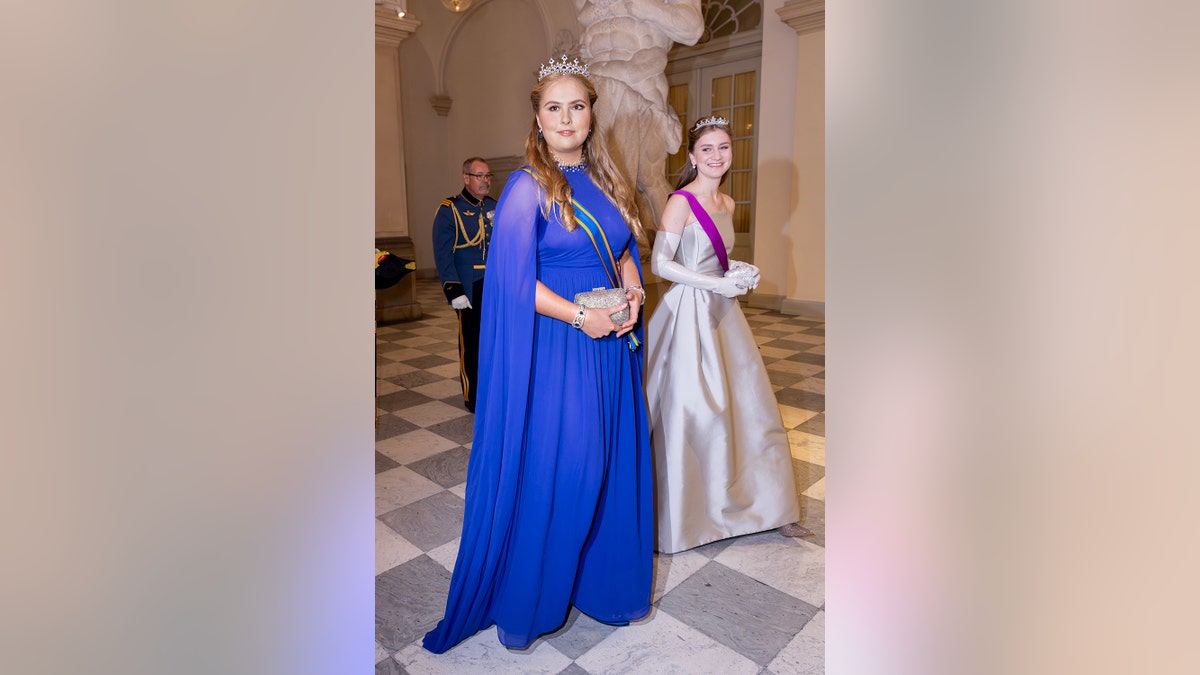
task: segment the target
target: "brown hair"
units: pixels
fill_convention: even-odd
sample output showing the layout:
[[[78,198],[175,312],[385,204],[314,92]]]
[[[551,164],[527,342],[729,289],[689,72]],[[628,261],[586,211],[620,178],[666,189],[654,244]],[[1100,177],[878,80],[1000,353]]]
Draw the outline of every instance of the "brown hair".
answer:
[[[525,143],[525,159],[533,171],[533,176],[544,192],[543,212],[548,218],[552,204],[558,204],[564,228],[571,232],[577,227],[571,202],[572,190],[540,133],[536,117],[545,88],[563,78],[573,78],[586,89],[591,110],[591,129],[584,142],[582,156],[589,166],[591,175],[604,194],[615,204],[630,230],[639,241],[645,241],[644,230],[639,218],[634,190],[617,167],[609,152],[605,135],[598,122],[594,106],[597,96],[595,89],[588,79],[580,75],[569,73],[548,76],[536,83],[529,96],[535,115]]]
[[[723,130],[732,139],[732,135],[729,126],[724,124],[714,124],[710,123],[703,126],[697,126],[701,120],[697,120],[697,123],[692,126],[688,133],[688,144],[687,149],[688,153],[693,152],[696,144],[702,136],[713,130]],[[697,178],[698,170],[695,165],[686,161],[675,187],[677,191]],[[720,179],[719,185],[723,185],[729,173],[727,169]]]

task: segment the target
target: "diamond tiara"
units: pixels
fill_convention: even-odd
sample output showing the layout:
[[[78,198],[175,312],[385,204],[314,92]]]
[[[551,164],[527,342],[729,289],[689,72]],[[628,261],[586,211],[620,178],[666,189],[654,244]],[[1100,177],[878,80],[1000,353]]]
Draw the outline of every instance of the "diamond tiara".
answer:
[[[729,121],[723,117],[711,116],[712,117],[703,118],[697,121],[694,127],[697,130],[706,126],[729,126]]]
[[[563,55],[560,63],[551,58],[548,65],[544,65],[539,69],[538,78],[539,82],[547,76],[555,75],[576,74],[590,80],[588,72],[588,65],[585,63],[581,64],[577,57],[571,62],[567,62],[568,56]]]

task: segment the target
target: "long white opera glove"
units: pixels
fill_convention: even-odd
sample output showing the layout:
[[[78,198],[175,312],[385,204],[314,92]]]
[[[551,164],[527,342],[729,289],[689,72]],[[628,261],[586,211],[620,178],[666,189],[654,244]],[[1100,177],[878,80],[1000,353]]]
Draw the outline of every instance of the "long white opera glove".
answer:
[[[472,305],[466,295],[461,295],[456,297],[452,300],[451,305],[455,310],[459,310],[472,309]]]
[[[657,275],[670,281],[717,293],[730,298],[746,294],[747,290],[743,281],[735,278],[709,275],[692,270],[673,260],[681,239],[681,235],[665,231],[659,231],[656,236],[651,258],[651,270]]]

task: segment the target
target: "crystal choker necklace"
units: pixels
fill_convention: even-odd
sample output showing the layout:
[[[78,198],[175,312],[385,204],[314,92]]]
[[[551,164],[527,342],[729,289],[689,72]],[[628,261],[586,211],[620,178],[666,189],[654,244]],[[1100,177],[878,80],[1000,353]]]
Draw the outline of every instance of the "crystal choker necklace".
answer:
[[[564,164],[556,159],[556,163],[560,170],[566,173],[576,173],[584,171],[588,166],[587,158],[583,157],[578,163],[572,164]]]

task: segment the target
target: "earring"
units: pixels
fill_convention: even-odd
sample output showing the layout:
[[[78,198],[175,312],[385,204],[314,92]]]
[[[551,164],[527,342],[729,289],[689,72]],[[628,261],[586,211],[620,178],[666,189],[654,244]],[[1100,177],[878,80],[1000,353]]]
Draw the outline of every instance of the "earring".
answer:
[[[692,169],[695,170],[697,169],[697,165],[696,163],[692,163]]]
[[[541,128],[539,128],[538,131],[538,136],[539,138],[543,138],[543,132]]]

